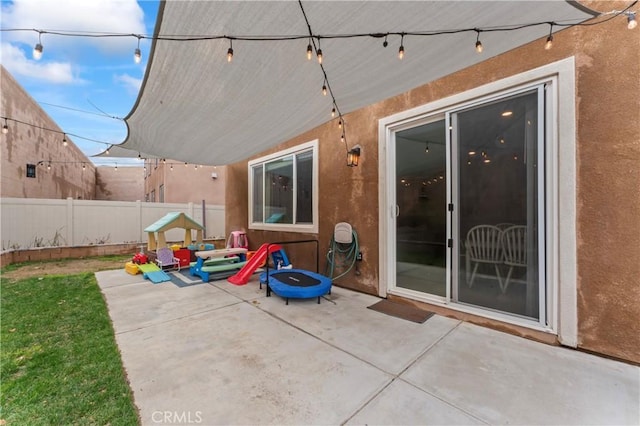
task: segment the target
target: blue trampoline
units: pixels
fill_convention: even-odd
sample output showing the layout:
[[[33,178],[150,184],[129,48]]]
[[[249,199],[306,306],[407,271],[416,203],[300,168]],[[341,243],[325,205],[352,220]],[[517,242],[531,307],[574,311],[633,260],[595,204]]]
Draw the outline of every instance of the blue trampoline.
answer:
[[[331,293],[332,279],[317,273],[300,269],[282,269],[265,272],[260,275],[260,284],[265,283],[267,286],[267,297],[269,297],[271,291],[285,299],[288,306],[289,298],[310,298],[317,297],[319,305],[321,296]],[[269,278],[267,283],[267,274]]]

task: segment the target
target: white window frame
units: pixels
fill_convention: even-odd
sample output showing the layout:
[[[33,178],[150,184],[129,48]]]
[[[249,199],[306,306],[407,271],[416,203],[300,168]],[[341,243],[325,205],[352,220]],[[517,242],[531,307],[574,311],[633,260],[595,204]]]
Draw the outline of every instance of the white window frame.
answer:
[[[545,261],[548,290],[546,295],[548,325],[544,327],[521,321],[514,317],[477,310],[471,313],[555,334],[563,345],[577,347],[577,248],[576,225],[576,142],[575,89],[575,61],[574,56],[555,62],[390,116],[379,120],[379,191],[380,273],[379,294],[384,297],[394,291],[392,284],[394,267],[390,263],[389,241],[394,241],[394,231],[390,225],[390,218],[395,212],[393,193],[394,170],[389,157],[395,131],[403,126],[454,109],[460,105],[479,99],[515,90],[520,87],[548,82],[546,113],[545,187],[546,253]],[[467,312],[471,310],[461,305],[428,300],[429,303],[445,305],[451,309]]]
[[[248,162],[248,213],[249,229],[254,230],[278,231],[285,232],[308,233],[318,233],[318,192],[319,188],[318,157],[318,139],[308,142],[265,156],[252,160]],[[291,224],[273,223],[253,222],[253,188],[254,190],[252,168],[257,165],[272,161],[287,156],[295,155],[307,151],[312,151],[312,184],[313,188],[312,201],[312,224]],[[295,180],[293,181],[294,190],[297,191]]]

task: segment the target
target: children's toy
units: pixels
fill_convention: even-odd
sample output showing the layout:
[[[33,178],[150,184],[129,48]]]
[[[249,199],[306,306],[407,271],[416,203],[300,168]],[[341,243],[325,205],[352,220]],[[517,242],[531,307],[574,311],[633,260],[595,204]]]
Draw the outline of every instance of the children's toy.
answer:
[[[148,263],[148,256],[141,252],[140,253],[136,253],[133,257],[132,262],[139,265]]]
[[[245,231],[233,231],[230,235],[227,242],[227,248],[241,248],[248,249],[249,246],[247,237]]]
[[[125,267],[125,271],[130,274],[133,275],[139,274],[140,272],[138,265],[132,261],[130,262],[126,262]]]
[[[231,283],[237,285],[245,285],[257,268],[264,264],[267,259],[267,246],[269,253],[273,256],[274,264],[277,265],[287,266],[290,264],[281,246],[277,244],[268,244],[266,243],[261,246],[238,272],[227,279]]]
[[[332,280],[325,276],[311,271],[296,269],[282,269],[274,271],[261,273],[260,282],[267,283],[267,297],[269,297],[271,291],[286,299],[286,306],[289,302],[289,298],[308,298],[317,297],[319,305],[321,296],[330,293],[332,284]]]
[[[151,281],[156,284],[163,282],[170,281],[170,276],[163,271],[156,265],[152,263],[147,264],[143,264],[138,266],[139,270],[143,273],[143,277]]]
[[[190,274],[194,276],[199,276],[205,283],[212,279],[223,279],[234,273],[246,264],[246,255],[247,249],[243,248],[227,248],[218,250],[200,251],[196,252],[197,260],[194,265],[190,267]],[[226,262],[222,260],[213,262],[213,259],[227,259]]]

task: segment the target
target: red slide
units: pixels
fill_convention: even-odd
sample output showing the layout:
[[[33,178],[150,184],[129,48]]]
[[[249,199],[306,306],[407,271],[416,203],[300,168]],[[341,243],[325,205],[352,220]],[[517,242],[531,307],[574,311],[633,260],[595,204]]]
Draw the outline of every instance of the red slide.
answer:
[[[246,285],[255,270],[267,260],[267,246],[269,246],[269,252],[271,253],[282,249],[281,245],[274,244],[270,245],[266,243],[260,246],[260,247],[241,269],[234,275],[226,279],[231,283],[237,285]]]

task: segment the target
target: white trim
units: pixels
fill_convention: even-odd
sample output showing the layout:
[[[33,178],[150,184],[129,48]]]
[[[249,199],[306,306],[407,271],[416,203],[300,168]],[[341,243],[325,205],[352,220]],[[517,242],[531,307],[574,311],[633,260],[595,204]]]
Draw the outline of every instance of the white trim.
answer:
[[[319,223],[318,209],[319,201],[319,197],[318,142],[318,138],[314,140],[274,153],[248,161],[247,174],[248,172],[248,215],[249,229],[254,230],[260,230],[299,233],[318,233]],[[272,224],[252,222],[253,214],[252,210],[253,204],[253,186],[252,167],[257,164],[261,164],[278,158],[299,153],[311,149],[312,153],[313,171],[312,178],[313,182],[312,201],[312,224]]]
[[[504,315],[463,305],[446,305],[452,309],[467,312],[557,334],[560,342],[568,346],[577,346],[577,277],[576,210],[576,174],[575,79],[575,61],[573,56],[565,59],[500,80],[380,119],[379,124],[379,227],[380,279],[379,294],[384,297],[388,294],[396,294],[415,299],[423,298],[389,285],[389,281],[394,279],[389,259],[390,238],[392,233],[387,215],[392,209],[393,168],[389,163],[392,133],[405,126],[413,126],[420,120],[480,99],[508,92],[512,89],[547,82],[551,83],[550,104],[548,104],[548,123],[546,169],[546,211],[547,229],[546,260],[547,282],[550,289],[547,293],[547,327],[513,316]],[[439,303],[430,298],[429,303]]]

